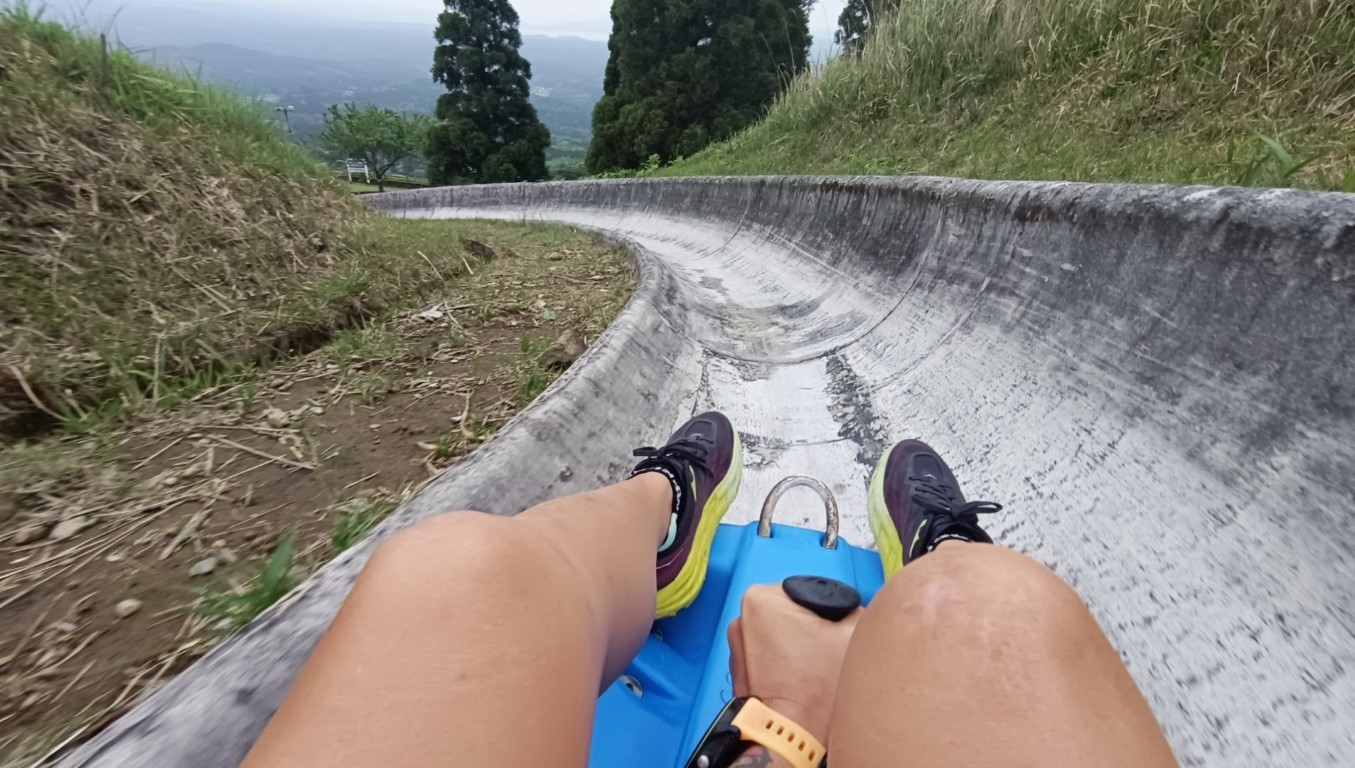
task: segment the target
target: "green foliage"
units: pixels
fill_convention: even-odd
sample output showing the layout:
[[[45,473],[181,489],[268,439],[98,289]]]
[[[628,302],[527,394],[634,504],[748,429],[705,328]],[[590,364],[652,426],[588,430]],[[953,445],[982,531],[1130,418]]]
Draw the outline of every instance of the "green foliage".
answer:
[[[319,145],[336,160],[357,159],[364,161],[377,181],[379,190],[384,192],[386,176],[403,160],[420,155],[426,147],[432,123],[426,116],[404,116],[392,110],[370,105],[362,108],[350,103],[341,108],[337,105],[331,106],[325,118],[325,126],[318,139]]]
[[[907,0],[891,15],[874,20],[859,56],[841,56],[819,71],[798,78],[759,125],[659,174],[799,173],[920,174],[984,178],[1232,184],[1241,181],[1339,190],[1355,168],[1355,0],[1295,3],[1282,0],[1048,0],[999,4],[986,0]],[[1257,138],[1258,133],[1281,143],[1284,154]]]
[[[604,82],[605,95],[594,111],[594,137],[586,162],[592,174],[640,168],[655,154],[665,164],[752,125],[794,76],[806,70],[810,40],[806,0],[616,0],[612,11],[614,23],[610,44],[611,54]]]
[[[331,553],[337,555],[349,549],[361,540],[383,520],[397,508],[397,501],[381,498],[379,499],[357,499],[340,506],[337,510],[340,514],[331,537]]]
[[[522,375],[519,382],[519,404],[524,405],[532,401],[546,390],[553,377],[545,372],[537,370],[529,370]]]
[[[406,351],[402,340],[381,324],[359,326],[348,329],[337,335],[326,348],[328,355],[339,368],[346,371],[355,366],[359,366],[370,361],[382,361],[401,356]]]
[[[444,436],[439,438],[433,445],[433,449],[430,453],[430,458],[437,461],[445,461],[449,460],[455,456],[462,445],[463,441],[460,436]]]
[[[583,179],[588,175],[586,167],[582,162],[572,161],[566,162],[552,162],[550,165],[551,179],[559,181],[569,181]]]
[[[232,632],[242,628],[284,597],[295,586],[291,571],[295,542],[295,532],[289,532],[282,540],[272,554],[259,575],[245,589],[210,591],[204,593],[198,608],[199,614],[211,620],[226,632]]]
[[[885,19],[898,8],[900,0],[848,0],[839,18],[839,27],[835,35],[835,42],[848,54],[859,55],[873,26],[881,20]]]
[[[545,153],[550,144],[550,133],[529,101],[530,64],[518,53],[522,42],[518,27],[519,17],[507,0],[444,0],[445,10],[439,18],[433,73],[435,81],[445,84],[447,91],[439,100],[436,113],[439,122],[430,134],[428,150],[430,178],[434,184],[539,181],[549,178]]]
[[[1263,186],[1270,187],[1289,186],[1293,177],[1318,158],[1313,158],[1306,161],[1296,161],[1288,150],[1277,139],[1256,133],[1256,138],[1263,143],[1264,149],[1261,155],[1251,162],[1235,182],[1238,186]],[[1229,146],[1230,157],[1233,152],[1233,147]]]

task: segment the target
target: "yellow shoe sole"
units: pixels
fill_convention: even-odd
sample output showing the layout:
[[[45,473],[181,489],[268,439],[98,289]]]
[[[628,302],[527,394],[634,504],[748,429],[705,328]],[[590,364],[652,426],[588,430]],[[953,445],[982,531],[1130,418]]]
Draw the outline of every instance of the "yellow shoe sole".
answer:
[[[886,469],[891,452],[886,452],[877,465],[872,476],[869,492],[868,507],[870,525],[882,563],[886,580],[892,577],[903,569],[904,548],[898,531],[891,517],[885,500],[884,487]]]
[[[675,580],[668,586],[659,591],[656,612],[656,619],[672,617],[695,602],[705,582],[713,540],[721,522],[736,498],[743,478],[743,449],[739,435],[736,429],[734,435],[735,442],[729,471],[713,492],[707,502],[695,535],[695,540],[687,561]]]

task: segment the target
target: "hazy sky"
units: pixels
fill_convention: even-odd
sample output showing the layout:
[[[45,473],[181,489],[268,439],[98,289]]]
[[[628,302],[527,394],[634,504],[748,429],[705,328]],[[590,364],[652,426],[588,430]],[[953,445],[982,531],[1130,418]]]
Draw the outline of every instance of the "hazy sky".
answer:
[[[610,0],[512,0],[522,20],[522,30],[527,33],[579,36],[605,41],[610,31]],[[443,6],[440,0],[276,0],[268,5],[277,10],[288,9],[354,20],[427,22],[437,14]],[[820,44],[831,41],[837,18],[846,0],[820,0],[812,12],[811,25],[816,41]],[[223,7],[238,6],[242,3],[223,0],[179,0],[176,4]],[[122,0],[121,6],[144,4],[141,0]]]

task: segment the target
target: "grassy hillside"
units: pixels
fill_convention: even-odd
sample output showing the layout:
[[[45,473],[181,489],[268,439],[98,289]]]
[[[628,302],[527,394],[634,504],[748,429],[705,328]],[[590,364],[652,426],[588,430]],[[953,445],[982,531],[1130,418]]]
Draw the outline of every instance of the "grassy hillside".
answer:
[[[411,296],[438,271],[433,262],[460,264],[434,231],[398,227],[361,207],[336,180],[286,137],[262,109],[226,91],[174,76],[19,9],[0,10],[0,231],[0,440],[43,432],[58,424],[76,428],[145,406],[172,403],[250,366],[322,344],[334,331],[380,310],[388,301]]]
[[[1355,191],[1355,0],[905,0],[897,16],[883,25],[861,57],[835,60],[824,71],[796,80],[761,125],[662,172],[671,174],[846,173],[875,174],[929,174],[989,178],[1286,185]]]

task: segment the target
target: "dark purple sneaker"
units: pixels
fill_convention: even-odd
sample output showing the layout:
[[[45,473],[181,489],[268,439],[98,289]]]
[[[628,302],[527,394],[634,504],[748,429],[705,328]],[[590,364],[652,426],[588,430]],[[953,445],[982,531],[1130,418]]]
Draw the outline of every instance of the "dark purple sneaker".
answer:
[[[979,526],[978,515],[999,512],[1002,506],[992,502],[966,502],[952,471],[930,446],[915,439],[899,443],[881,459],[872,476],[869,497],[869,518],[887,579],[944,541],[959,540],[992,544],[992,540]]]
[[[743,452],[740,439],[727,417],[717,411],[696,416],[673,434],[668,443],[660,448],[643,448],[635,451],[635,456],[646,457],[636,467],[631,476],[652,472],[664,474],[673,486],[674,506],[668,535],[659,550],[657,560],[658,597],[656,618],[666,618],[691,605],[696,599],[705,581],[713,539],[720,523],[736,497],[743,476]]]

